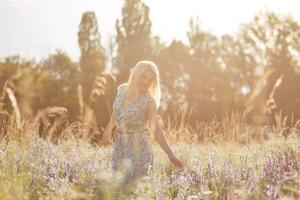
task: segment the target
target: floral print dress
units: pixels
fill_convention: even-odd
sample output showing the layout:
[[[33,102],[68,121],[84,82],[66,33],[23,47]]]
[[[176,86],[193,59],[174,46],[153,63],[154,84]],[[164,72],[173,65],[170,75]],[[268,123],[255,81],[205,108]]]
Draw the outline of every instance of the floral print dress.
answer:
[[[120,171],[123,176],[120,182],[127,183],[136,178],[140,176],[147,175],[152,168],[153,164],[153,153],[148,130],[148,123],[146,115],[147,106],[152,106],[156,108],[154,99],[150,95],[146,94],[141,95],[135,102],[130,102],[125,109],[123,108],[124,96],[126,90],[126,85],[123,85],[118,88],[118,92],[113,104],[113,109],[115,114],[116,122],[116,133],[113,142],[112,163],[112,167],[114,171]]]

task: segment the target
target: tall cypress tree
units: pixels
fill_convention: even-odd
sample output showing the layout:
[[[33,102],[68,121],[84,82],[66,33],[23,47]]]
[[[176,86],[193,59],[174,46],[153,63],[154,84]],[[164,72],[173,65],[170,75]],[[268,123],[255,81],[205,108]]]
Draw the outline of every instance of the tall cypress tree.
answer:
[[[81,52],[80,65],[82,73],[81,81],[83,85],[83,92],[84,100],[87,102],[93,86],[94,81],[96,76],[102,72],[105,68],[105,63],[106,61],[103,47],[101,46],[100,39],[100,34],[98,30],[98,26],[96,16],[94,12],[87,12],[82,15],[82,17],[79,28],[78,37],[78,42]]]
[[[81,70],[81,74],[82,92],[85,109],[83,114],[88,117],[83,118],[90,118],[91,111],[97,123],[98,129],[99,131],[101,127],[105,127],[109,120],[112,111],[111,109],[112,105],[116,92],[115,77],[105,68],[106,59],[103,48],[100,42],[100,34],[98,28],[95,12],[87,12],[82,15],[81,22],[79,28],[78,37],[78,41],[81,52],[80,64]]]
[[[116,24],[117,35],[116,39],[117,47],[117,54],[114,60],[114,66],[118,72],[117,77],[119,84],[128,80],[128,78],[130,69],[141,59],[149,59],[151,56],[151,22],[149,16],[149,7],[144,4],[141,0],[125,0],[124,5],[122,9],[122,19],[117,19]]]

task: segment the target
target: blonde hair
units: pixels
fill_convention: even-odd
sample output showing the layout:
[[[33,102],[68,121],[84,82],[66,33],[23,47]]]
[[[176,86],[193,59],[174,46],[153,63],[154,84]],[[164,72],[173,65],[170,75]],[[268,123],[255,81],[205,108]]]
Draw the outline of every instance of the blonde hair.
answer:
[[[127,98],[128,96],[136,100],[139,96],[140,94],[137,87],[137,81],[140,76],[141,75],[148,69],[150,69],[155,75],[155,77],[153,83],[149,86],[149,90],[148,91],[151,97],[155,100],[156,105],[157,109],[160,106],[161,94],[159,71],[155,63],[151,61],[147,60],[142,60],[137,63],[131,71],[129,79],[127,83],[123,83],[123,84],[118,87],[120,87],[123,85],[127,85]]]

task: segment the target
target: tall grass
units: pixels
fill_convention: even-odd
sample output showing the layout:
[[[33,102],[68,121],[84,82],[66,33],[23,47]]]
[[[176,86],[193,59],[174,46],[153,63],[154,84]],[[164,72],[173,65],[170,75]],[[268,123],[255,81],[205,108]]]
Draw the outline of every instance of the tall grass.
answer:
[[[228,113],[225,116],[222,120],[218,120],[216,117],[209,121],[196,122],[193,126],[187,122],[190,115],[190,113],[185,110],[181,110],[183,111],[177,113],[178,116],[174,116],[175,120],[173,122],[168,118],[163,126],[166,134],[172,141],[181,141],[201,143],[205,143],[210,142],[214,143],[231,142],[243,144],[248,144],[257,142],[261,142],[266,139],[272,135],[283,136],[285,137],[292,133],[300,136],[300,120],[296,121],[287,122],[288,118],[280,113],[275,114],[275,124],[267,124],[264,126],[260,126],[253,124],[248,124],[245,113],[234,112]]]
[[[154,199],[291,199],[300,199],[300,144],[297,123],[292,127],[285,127],[283,122],[273,126],[254,127],[246,123],[244,114],[230,114],[220,122],[214,119],[209,122],[202,122],[193,127],[186,123],[178,121],[179,126],[164,124],[165,133],[171,146],[175,153],[185,164],[184,170],[176,170],[170,163],[165,153],[153,141],[154,161],[154,168],[150,174],[138,180],[130,195],[124,193],[120,190],[118,179],[122,174],[114,173],[111,169],[112,148],[98,145],[92,145],[90,141],[92,136],[85,135],[89,125],[77,123],[72,124],[67,128],[57,144],[51,143],[51,138],[43,140],[24,126],[22,131],[18,133],[12,133],[17,129],[10,128],[5,138],[0,141],[0,199],[117,199],[118,194],[123,199]],[[183,115],[177,119],[187,120]]]

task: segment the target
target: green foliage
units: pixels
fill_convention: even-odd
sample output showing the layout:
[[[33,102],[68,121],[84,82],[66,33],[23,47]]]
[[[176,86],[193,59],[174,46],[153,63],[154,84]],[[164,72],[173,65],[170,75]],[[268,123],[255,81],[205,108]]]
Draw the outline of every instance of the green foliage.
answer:
[[[51,106],[61,106],[67,108],[69,112],[69,116],[71,121],[76,120],[79,114],[79,110],[77,90],[77,85],[79,81],[78,65],[70,59],[67,54],[61,51],[57,51],[56,53],[41,61],[36,70],[35,78],[36,88],[37,95],[35,101],[31,102],[33,103],[32,107],[36,111],[44,107]]]
[[[18,102],[22,115],[33,114],[42,107],[52,105],[68,107],[72,121],[85,118],[83,106],[87,106],[93,110],[99,129],[107,124],[116,92],[116,86],[128,80],[130,69],[139,61],[143,59],[150,59],[157,63],[161,74],[162,92],[162,114],[172,116],[178,109],[178,105],[183,105],[188,110],[193,110],[189,119],[191,122],[212,120],[215,116],[222,119],[228,112],[247,110],[251,121],[262,123],[275,122],[273,113],[282,111],[283,115],[289,116],[288,121],[300,119],[300,96],[297,92],[300,82],[300,61],[299,57],[300,47],[300,27],[299,22],[289,16],[282,15],[272,12],[260,12],[248,23],[242,24],[240,30],[237,34],[217,36],[204,30],[201,26],[199,19],[193,17],[189,23],[189,29],[187,33],[188,44],[175,40],[168,44],[163,43],[159,37],[151,35],[150,8],[140,0],[125,0],[122,9],[122,15],[116,22],[116,39],[110,41],[112,70],[116,73],[116,78],[107,68],[105,50],[101,44],[99,29],[95,13],[91,11],[83,13],[79,26],[78,37],[78,43],[81,54],[79,64],[75,63],[64,53],[59,51],[45,59],[40,64],[14,56],[3,59],[0,63],[0,111],[11,113],[12,109],[5,93],[5,88],[8,84],[13,90]],[[77,88],[78,84],[82,84],[82,96],[78,99]],[[254,115],[258,115],[258,120],[254,120]],[[84,102],[77,103],[82,98]]]
[[[164,100],[169,102],[166,106],[165,110],[169,113],[173,113],[179,108],[175,105],[181,104],[182,106],[188,104],[188,97],[186,96],[188,88],[187,89],[186,85],[189,80],[191,75],[187,70],[189,66],[191,58],[190,56],[188,47],[179,41],[173,41],[169,46],[162,49],[157,57],[157,63],[159,67],[160,72],[162,81]]]
[[[81,81],[83,85],[83,96],[85,101],[87,102],[92,89],[95,78],[98,75],[105,69],[106,58],[105,57],[104,50],[100,42],[100,35],[97,22],[96,16],[94,12],[85,12],[82,17],[79,27],[78,38],[78,43],[81,53],[80,61],[81,75]]]
[[[94,111],[97,122],[97,124],[100,131],[102,126],[103,129],[109,121],[112,111],[113,102],[116,96],[117,91],[116,78],[112,75],[110,71],[106,70],[96,77],[91,95],[90,96],[90,103],[91,107]]]
[[[30,105],[33,100],[35,94],[32,89],[33,81],[33,73],[35,65],[34,61],[28,60],[23,58],[19,56],[12,56],[10,57],[6,57],[3,62],[0,63],[0,102],[1,106],[0,110],[7,111],[11,113],[13,108],[9,99],[6,92],[7,87],[11,88],[14,92],[14,94],[18,100],[17,105],[23,115],[27,115],[33,113]]]
[[[253,95],[258,94],[255,99],[262,99],[265,103],[268,98],[274,99],[276,103],[276,111],[282,110],[285,115],[290,115],[292,112],[297,120],[300,116],[299,101],[300,97],[299,94],[294,92],[297,86],[300,85],[300,74],[298,73],[299,65],[299,60],[298,58],[300,42],[300,27],[299,23],[290,17],[280,15],[273,12],[266,12],[264,13],[260,13],[256,15],[253,21],[245,25],[242,30],[243,37],[245,38],[245,44],[251,48],[253,53],[255,53],[264,74],[271,70],[272,72],[265,81],[267,83],[261,88],[257,88],[257,90],[253,90]],[[282,75],[282,83],[273,91],[277,81]],[[291,105],[290,102],[294,102]]]
[[[136,63],[141,60],[151,58],[152,54],[151,43],[151,22],[149,18],[149,7],[144,4],[141,0],[125,0],[122,10],[122,18],[117,20],[116,25],[117,37],[116,35],[117,50],[117,54],[114,61],[114,66],[118,71],[117,77],[118,83],[122,83],[128,81],[130,68],[133,68]]]
[[[189,96],[189,101],[194,110],[202,109],[202,113],[195,113],[192,117],[193,119],[204,120],[211,119],[215,114],[220,117],[224,116],[226,110],[238,110],[238,105],[234,98],[240,94],[240,88],[235,89],[237,80],[231,79],[232,78],[230,70],[222,56],[224,52],[222,48],[222,40],[208,32],[201,30],[200,22],[196,19],[191,19],[190,24],[190,29],[187,34],[189,39],[189,46],[191,53],[191,63],[188,69],[187,69],[191,77],[187,84],[188,89],[187,96]]]
[[[105,65],[106,59],[103,48],[100,42],[100,34],[98,30],[98,26],[95,13],[93,12],[87,12],[82,15],[81,23],[79,27],[78,38],[78,42],[81,52],[80,65],[81,69],[80,74],[80,81],[82,85],[83,104],[90,106],[93,110],[94,115],[96,119],[98,131],[102,127],[106,126],[110,118],[112,111],[112,104],[116,94],[116,89],[117,87],[115,83],[116,81],[114,76],[106,69]]]

